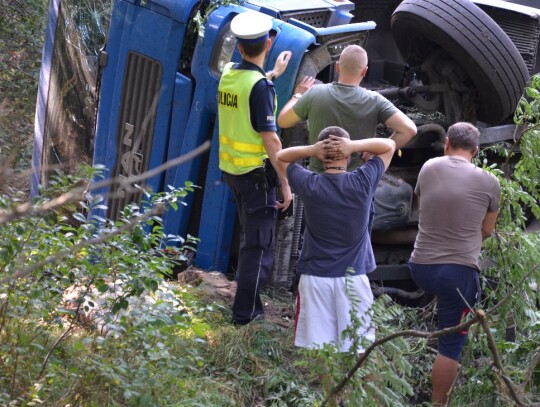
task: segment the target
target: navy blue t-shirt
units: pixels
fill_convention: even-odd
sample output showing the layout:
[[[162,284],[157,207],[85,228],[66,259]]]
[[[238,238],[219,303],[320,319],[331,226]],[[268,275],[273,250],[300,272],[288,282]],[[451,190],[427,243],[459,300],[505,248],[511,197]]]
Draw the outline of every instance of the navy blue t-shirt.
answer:
[[[276,131],[277,129],[274,112],[275,103],[275,91],[273,83],[262,77],[254,86],[251,92],[249,101],[250,107],[250,118],[252,126],[257,132],[268,131]],[[233,69],[255,70],[260,72],[265,75],[264,71],[257,65],[243,60],[242,62],[234,66]]]
[[[352,172],[334,174],[310,172],[297,164],[289,165],[287,171],[290,187],[303,199],[306,225],[302,248],[297,266],[297,273],[325,277],[345,277],[347,268],[352,267],[355,275],[366,274],[374,270],[376,265],[368,229],[371,203],[378,183],[384,172],[384,162],[378,156],[373,158]]]

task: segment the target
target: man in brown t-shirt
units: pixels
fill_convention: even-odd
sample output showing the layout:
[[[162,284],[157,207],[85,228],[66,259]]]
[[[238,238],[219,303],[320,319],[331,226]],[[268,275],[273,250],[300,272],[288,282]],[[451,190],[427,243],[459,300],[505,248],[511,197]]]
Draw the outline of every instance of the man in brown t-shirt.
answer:
[[[425,163],[419,174],[415,191],[419,201],[419,230],[409,264],[412,276],[416,283],[427,292],[434,293],[437,298],[438,324],[440,329],[458,325],[468,311],[468,304],[473,307],[480,295],[479,270],[478,262],[482,241],[492,234],[498,214],[500,197],[500,186],[496,177],[470,163],[478,150],[479,130],[469,123],[459,122],[448,128],[444,156],[432,159]],[[449,394],[457,375],[458,363],[466,339],[467,331],[439,337],[437,354],[432,370],[433,406],[443,406],[447,404]]]

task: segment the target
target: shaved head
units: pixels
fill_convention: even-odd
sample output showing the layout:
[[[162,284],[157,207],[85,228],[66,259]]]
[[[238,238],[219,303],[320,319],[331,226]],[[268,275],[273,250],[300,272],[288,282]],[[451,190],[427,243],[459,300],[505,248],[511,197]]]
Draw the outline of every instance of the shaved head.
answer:
[[[361,47],[357,45],[348,45],[342,52],[339,59],[340,71],[345,74],[350,75],[360,75],[368,63],[368,59],[366,51]]]

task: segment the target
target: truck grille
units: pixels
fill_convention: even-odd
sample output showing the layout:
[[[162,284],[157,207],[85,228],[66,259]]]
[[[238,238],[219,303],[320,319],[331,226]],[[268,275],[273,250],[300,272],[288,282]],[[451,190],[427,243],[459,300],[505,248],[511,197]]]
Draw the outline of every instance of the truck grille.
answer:
[[[307,10],[298,11],[283,13],[281,19],[286,22],[291,18],[293,18],[302,22],[310,25],[317,28],[326,27],[326,26],[331,14],[330,10],[315,10],[311,11]]]
[[[339,58],[344,48],[350,45],[358,45],[362,47],[365,47],[368,39],[369,31],[361,32],[352,33],[348,35],[340,34],[333,34],[325,36],[321,36],[318,41],[324,42],[327,49],[333,62],[336,62]]]
[[[129,51],[127,58],[123,83],[116,140],[116,162],[112,177],[126,178],[133,175],[138,175],[148,170],[149,162],[153,139],[153,134],[162,73],[162,67],[160,63],[152,59],[132,51]],[[126,205],[133,202],[140,203],[142,196],[142,191],[135,187],[121,187],[114,185],[111,189],[111,196],[109,200],[107,216],[111,219],[117,219],[120,212]],[[140,181],[139,186],[145,183]]]
[[[528,18],[521,14],[515,13],[505,10],[496,9],[491,7],[481,7],[485,13],[489,15],[503,30],[513,42],[523,58],[528,68],[530,76],[535,73],[536,56],[540,37],[540,24],[538,20],[533,18]]]

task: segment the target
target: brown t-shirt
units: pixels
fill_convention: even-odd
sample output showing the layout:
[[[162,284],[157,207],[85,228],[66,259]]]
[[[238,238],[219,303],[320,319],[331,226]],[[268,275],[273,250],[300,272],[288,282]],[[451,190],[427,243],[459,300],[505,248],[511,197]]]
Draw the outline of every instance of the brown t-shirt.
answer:
[[[426,162],[420,171],[415,192],[419,199],[419,229],[411,259],[412,263],[425,264],[459,264],[479,268],[478,263],[482,241],[481,226],[487,212],[499,210],[500,194],[500,186],[496,177],[469,162],[464,158],[456,156],[445,156],[432,159]]]

